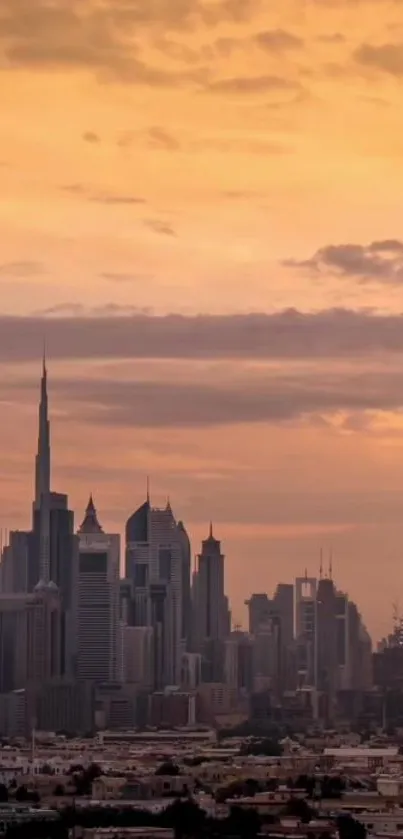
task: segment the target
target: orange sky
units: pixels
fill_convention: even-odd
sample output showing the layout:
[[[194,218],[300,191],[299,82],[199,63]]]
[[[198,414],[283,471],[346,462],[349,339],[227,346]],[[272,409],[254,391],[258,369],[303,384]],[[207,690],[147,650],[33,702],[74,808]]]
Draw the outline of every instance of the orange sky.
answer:
[[[68,491],[78,517],[92,489],[105,527],[122,531],[125,518],[142,499],[148,472],[156,504],[169,494],[175,513],[186,521],[196,551],[211,517],[227,554],[227,578],[235,620],[244,620],[243,599],[253,591],[271,590],[275,583],[318,568],[320,548],[333,551],[336,582],[356,599],[375,639],[390,628],[393,601],[403,597],[403,321],[401,304],[403,273],[402,197],[403,193],[403,2],[393,0],[127,0],[0,0],[0,205],[1,265],[0,365],[2,373],[0,527],[24,527],[29,521],[36,428],[36,399],[42,337],[46,334],[49,354],[55,489]]]

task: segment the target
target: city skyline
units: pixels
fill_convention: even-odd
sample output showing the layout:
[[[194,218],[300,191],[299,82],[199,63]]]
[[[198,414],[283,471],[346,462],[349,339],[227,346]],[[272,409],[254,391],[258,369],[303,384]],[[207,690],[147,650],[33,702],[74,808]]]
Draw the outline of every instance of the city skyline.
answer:
[[[216,539],[212,518],[201,542],[202,549],[200,554],[192,550],[192,543],[183,522],[173,515],[169,493],[160,507],[153,503],[149,475],[147,475],[144,495],[127,520],[125,515],[125,536],[122,525],[118,534],[111,535],[110,529],[105,530],[99,523],[92,490],[85,508],[84,518],[80,526],[76,525],[76,531],[80,544],[86,533],[95,552],[111,549],[117,564],[115,569],[123,583],[135,573],[131,567],[131,542],[132,538],[149,541],[150,537],[146,532],[141,536],[131,537],[130,532],[140,513],[143,529],[144,521],[143,510],[148,510],[146,529],[157,524],[158,538],[169,543],[169,532],[172,525],[179,530],[185,539],[187,559],[185,572],[181,571],[182,583],[188,577],[188,586],[193,578],[193,620],[198,627],[192,641],[197,644],[198,632],[201,638],[210,635],[210,621],[214,626],[213,637],[225,638],[232,628],[246,630],[246,620],[239,621],[232,615],[230,598],[226,596],[228,577],[224,572],[224,556],[221,552],[221,540]],[[51,551],[52,511],[67,511],[68,495],[60,494],[52,489],[52,475],[53,471],[51,419],[48,386],[48,360],[44,350],[39,390],[37,450],[35,455],[34,480],[33,525],[38,528],[38,545],[35,564],[28,573],[28,579],[32,574],[39,579],[39,585],[54,585],[54,571],[60,575],[59,559],[53,569]],[[318,573],[313,575],[317,581],[330,580],[340,594],[350,596],[343,588],[339,589],[333,575],[333,551],[331,547],[327,557],[321,546]],[[12,528],[0,529],[0,549],[9,544],[9,537],[24,536],[23,532]],[[291,581],[291,587],[299,581],[311,579],[306,565],[303,575],[299,575]],[[214,563],[206,578],[202,560],[209,562],[212,557]],[[68,588],[77,584],[72,582],[75,572],[67,567]],[[189,618],[182,617],[186,622],[190,620],[189,603],[185,600],[182,605]],[[72,527],[73,517],[78,517],[75,508],[66,514],[71,518],[68,528]],[[261,597],[257,587],[249,592],[251,597]],[[68,567],[73,558],[73,553],[69,559],[66,554],[62,560]],[[398,613],[397,601],[393,604],[394,620]],[[184,632],[190,644],[190,624]],[[138,592],[141,604],[143,596],[141,587]],[[197,578],[205,582],[194,585]],[[281,583],[280,587],[289,587],[288,583]],[[203,606],[199,603],[202,590]],[[120,543],[125,546],[125,553],[120,547]],[[249,606],[249,601],[244,601],[244,606]],[[144,607],[140,606],[140,613],[144,612]],[[264,595],[267,601],[267,589]]]
[[[43,355],[39,392],[38,427],[31,528],[9,531],[1,548],[0,632],[1,636],[0,693],[6,703],[19,704],[12,696],[22,690],[22,728],[27,731],[49,689],[48,698],[67,688],[79,693],[81,683],[92,684],[91,699],[103,694],[106,705],[101,717],[94,712],[93,723],[97,724],[108,718],[120,726],[141,720],[141,696],[154,696],[164,719],[164,698],[181,687],[189,690],[184,707],[188,724],[195,722],[200,701],[194,691],[206,691],[211,715],[215,701],[229,709],[263,695],[269,703],[285,703],[288,690],[301,709],[307,701],[313,720],[333,720],[350,696],[362,704],[368,691],[373,691],[376,662],[370,637],[357,604],[335,584],[332,553],[326,573],[321,552],[319,579],[305,576],[289,583],[278,580],[273,594],[252,592],[248,601],[248,631],[234,621],[225,583],[225,556],[211,522],[192,571],[192,546],[185,522],[176,518],[169,497],[160,509],[151,503],[149,478],[144,501],[131,512],[125,523],[124,538],[103,528],[91,493],[79,528],[67,494],[53,489],[51,420],[49,410],[47,358]],[[381,668],[399,640],[399,613],[394,614],[394,627],[398,631],[382,642]],[[121,540],[124,546],[124,573],[120,567]],[[116,690],[124,700],[115,702]],[[44,726],[53,725],[48,715]]]
[[[0,200],[2,305],[0,314],[1,430],[0,528],[27,527],[32,489],[32,456],[36,430],[37,359],[46,335],[51,368],[54,485],[66,491],[77,514],[85,509],[91,489],[107,530],[121,532],[124,518],[143,496],[148,473],[157,505],[169,494],[198,546],[212,517],[228,558],[227,581],[235,619],[245,623],[244,594],[252,576],[255,590],[272,591],[276,582],[318,570],[320,549],[333,552],[335,574],[360,607],[374,639],[389,633],[393,603],[403,585],[403,461],[402,386],[403,322],[400,287],[403,278],[401,97],[403,36],[400,4],[393,0],[284,0],[278,9],[258,0],[62,0],[2,0],[0,25],[1,83],[6,117],[0,126],[2,191]]]

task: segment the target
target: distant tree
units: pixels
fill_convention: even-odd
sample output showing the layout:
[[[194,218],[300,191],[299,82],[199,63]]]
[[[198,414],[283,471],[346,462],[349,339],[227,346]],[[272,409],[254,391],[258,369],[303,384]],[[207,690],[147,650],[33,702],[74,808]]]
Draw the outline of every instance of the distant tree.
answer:
[[[82,764],[71,764],[71,765],[67,771],[67,774],[74,774],[78,772],[84,772],[84,768]]]
[[[27,787],[24,785],[20,785],[16,790],[15,795],[15,799],[20,802],[24,802],[29,800],[30,796]]]
[[[291,798],[287,804],[285,808],[285,815],[294,817],[298,819],[302,822],[307,824],[311,821],[313,814],[312,810],[305,799]]]
[[[340,839],[366,839],[367,833],[365,826],[360,822],[348,815],[344,815],[337,818],[337,827]]]
[[[155,771],[155,775],[178,776],[180,773],[179,767],[171,761],[166,761],[159,766]]]
[[[275,791],[278,789],[279,783],[278,779],[273,777],[268,779],[267,780],[265,784],[267,792],[268,791]]]
[[[63,785],[61,784],[57,784],[54,789],[53,794],[56,796],[64,796],[65,794],[65,790]]]
[[[163,820],[164,824],[174,829],[176,839],[181,839],[184,837],[194,837],[201,833],[206,819],[204,811],[193,801],[180,801],[178,800],[166,809]]]
[[[6,785],[4,784],[0,784],[0,802],[4,802],[3,803],[8,801],[8,790]]]
[[[343,779],[339,776],[330,777],[326,776],[322,779],[321,788],[321,793],[323,798],[328,798],[333,799],[340,798],[345,788],[345,783]]]
[[[76,794],[79,796],[89,795],[91,793],[93,781],[102,774],[102,771],[98,764],[92,762],[88,767],[77,774],[74,775]]]
[[[257,811],[251,808],[233,807],[231,810],[230,816],[228,817],[226,826],[231,835],[239,836],[242,839],[250,839],[250,837],[256,837],[260,831],[261,824],[261,820]]]

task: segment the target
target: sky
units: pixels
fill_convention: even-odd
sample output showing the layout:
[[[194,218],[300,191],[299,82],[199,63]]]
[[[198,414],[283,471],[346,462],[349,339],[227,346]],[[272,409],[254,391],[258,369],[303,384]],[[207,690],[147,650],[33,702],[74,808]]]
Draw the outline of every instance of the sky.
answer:
[[[68,492],[78,525],[91,491],[105,529],[123,533],[125,519],[144,499],[149,474],[153,504],[164,504],[168,495],[177,518],[185,521],[196,554],[211,518],[226,555],[226,575],[234,622],[245,625],[244,600],[254,591],[272,591],[277,582],[318,572],[321,549],[326,563],[332,552],[334,581],[357,602],[374,641],[390,630],[394,603],[403,611],[403,108],[403,0],[151,0],[0,0],[0,403],[0,528],[29,526],[37,429],[38,388],[43,340],[47,346],[53,446],[53,489]]]

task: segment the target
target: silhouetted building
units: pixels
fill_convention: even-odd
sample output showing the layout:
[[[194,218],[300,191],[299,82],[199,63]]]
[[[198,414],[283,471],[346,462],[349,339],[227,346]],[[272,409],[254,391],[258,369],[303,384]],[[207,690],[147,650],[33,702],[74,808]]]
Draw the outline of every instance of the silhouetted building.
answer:
[[[266,593],[254,593],[248,600],[244,601],[248,608],[249,626],[249,633],[255,635],[261,625],[266,624],[272,613],[272,602]]]
[[[224,643],[228,633],[228,604],[224,591],[224,557],[221,551],[221,544],[213,535],[213,530],[211,524],[208,538],[202,542],[202,550],[197,559],[197,567],[193,576],[192,597],[192,617],[193,621],[192,638],[193,650],[201,654],[203,658],[203,681],[223,681]]]
[[[186,576],[189,563],[189,548],[183,525],[179,526],[176,522],[169,501],[164,509],[158,509],[151,506],[148,496],[146,501],[128,520],[126,526],[126,579],[131,580],[133,587],[133,600],[130,612],[130,622],[136,626],[149,626],[153,627],[154,649],[154,687],[159,688],[169,685],[180,684],[181,672],[181,657],[186,645],[186,622],[183,618],[183,610],[187,603],[188,586]]]
[[[0,596],[0,693],[24,688],[28,685],[37,686],[50,679],[60,677],[61,666],[60,647],[61,619],[61,604],[59,591],[54,584],[39,581],[33,593],[9,594]]]
[[[36,724],[39,730],[44,731],[61,732],[69,734],[84,734],[92,732],[94,728],[95,700],[94,685],[90,682],[76,682],[78,681],[62,680],[54,680],[41,686],[36,697]]]
[[[84,519],[78,531],[79,546],[75,612],[77,657],[76,666],[76,675],[79,680],[99,682],[115,681],[123,675],[119,671],[120,658],[119,643],[119,575],[120,540],[119,534],[106,534],[99,523],[93,501],[90,496]]]

